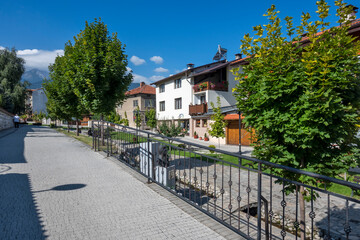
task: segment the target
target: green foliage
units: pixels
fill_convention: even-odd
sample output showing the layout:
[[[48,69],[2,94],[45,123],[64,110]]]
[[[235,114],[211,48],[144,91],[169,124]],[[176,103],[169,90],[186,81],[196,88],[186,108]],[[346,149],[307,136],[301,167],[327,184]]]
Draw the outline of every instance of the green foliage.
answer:
[[[106,115],[113,111],[113,109],[125,99],[125,93],[132,80],[132,75],[128,73],[126,68],[127,64],[127,55],[124,54],[124,46],[117,37],[117,33],[109,34],[107,27],[100,19],[96,19],[93,23],[86,22],[85,29],[81,31],[78,35],[74,37],[74,43],[70,42],[66,42],[64,55],[68,61],[67,63],[71,69],[66,75],[69,80],[73,91],[88,112]]]
[[[211,148],[216,149],[215,145],[210,145],[207,147]],[[214,151],[212,150],[210,150],[210,153],[214,153]]]
[[[70,121],[74,117],[80,119],[82,114],[86,112],[78,97],[74,92],[69,79],[69,74],[73,72],[73,66],[69,63],[69,59],[67,56],[67,51],[64,56],[56,56],[55,63],[49,66],[50,75],[50,79],[45,79],[43,86],[48,100],[46,104],[49,117],[53,120],[57,119],[62,120]]]
[[[282,33],[278,12],[273,5],[265,15],[269,20],[268,24],[254,27],[256,38],[251,37],[247,33],[242,41],[241,50],[244,55],[253,56],[249,60],[249,65],[243,67],[242,71],[235,69],[235,74],[239,83],[234,90],[238,107],[244,113],[246,126],[251,126],[256,129],[257,139],[254,154],[261,159],[333,177],[345,172],[350,167],[359,164],[355,159],[359,159],[359,146],[355,141],[354,137],[357,130],[354,124],[359,124],[360,88],[360,67],[358,57],[360,49],[359,41],[347,34],[350,21],[345,21],[345,15],[350,12],[342,1],[336,1],[338,21],[342,25],[324,31],[329,24],[325,20],[328,15],[329,7],[325,1],[317,1],[319,21],[312,21],[308,13],[302,15],[301,25],[295,28],[290,17],[286,17],[286,34]],[[278,174],[302,182],[315,185],[315,180],[309,177],[285,173],[279,170]],[[308,39],[304,41],[301,35],[306,32]],[[295,190],[289,186],[289,191]],[[322,35],[317,33],[323,31]]]
[[[121,119],[121,124],[125,126],[129,126],[129,119],[128,121],[126,110],[124,113],[124,118]]]
[[[221,112],[221,105],[220,98],[218,95],[217,100],[217,106],[215,107],[213,102],[210,102],[211,105],[214,113],[211,117],[212,123],[210,123],[210,128],[208,132],[209,132],[210,136],[212,136],[218,138],[224,138],[225,136],[225,131],[226,123],[224,119],[224,115]]]
[[[25,106],[26,89],[27,83],[21,83],[21,77],[25,70],[24,65],[25,61],[21,58],[17,58],[16,51],[14,48],[11,51],[7,49],[0,49],[0,106],[9,112],[14,113],[20,113],[24,112]]]
[[[173,123],[170,124],[170,126],[164,122],[161,123],[158,130],[160,134],[167,136],[165,137],[175,138],[181,136],[183,136],[183,134],[181,126],[178,126]],[[172,140],[169,140],[169,142],[172,142]]]
[[[135,114],[135,118],[134,120],[137,128],[141,127],[142,117],[141,118],[141,113],[139,107],[140,106],[137,106]]]
[[[121,119],[119,118],[121,118],[119,114],[117,114],[116,110],[112,110],[114,111],[110,112],[110,114],[108,114],[105,118],[106,121],[111,122],[117,124],[121,124]]]
[[[147,119],[147,124],[146,122],[147,126],[148,126],[152,128],[156,128],[157,124],[156,116],[156,112],[155,109],[151,109],[147,111],[146,111],[145,115]]]
[[[198,136],[197,132],[195,130],[194,132],[194,136]]]

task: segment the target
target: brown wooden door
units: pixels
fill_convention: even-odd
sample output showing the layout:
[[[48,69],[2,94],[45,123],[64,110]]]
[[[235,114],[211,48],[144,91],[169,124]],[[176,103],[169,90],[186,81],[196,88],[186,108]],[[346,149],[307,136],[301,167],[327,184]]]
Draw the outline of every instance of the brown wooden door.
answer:
[[[237,121],[229,121],[229,123],[227,129],[227,144],[231,144],[238,145],[239,143],[239,122]],[[244,145],[249,146],[252,142],[251,137],[252,139],[252,130],[249,131],[245,129],[241,129],[241,145]]]

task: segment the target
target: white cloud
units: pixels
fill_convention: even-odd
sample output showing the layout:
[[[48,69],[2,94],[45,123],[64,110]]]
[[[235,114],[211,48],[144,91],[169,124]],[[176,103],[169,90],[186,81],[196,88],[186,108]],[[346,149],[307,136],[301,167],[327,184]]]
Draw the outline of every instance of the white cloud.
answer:
[[[60,56],[64,54],[64,50],[53,50],[53,51],[34,49],[25,49],[23,50],[19,50],[17,51],[17,55],[25,60],[25,65],[26,69],[31,69],[36,68],[38,69],[47,71],[48,69],[49,64],[53,64],[55,60],[56,56],[60,55]]]
[[[5,49],[4,47],[0,46],[0,50]]]
[[[140,58],[136,56],[132,56],[130,59],[130,60],[133,64],[137,66],[140,65],[144,64],[146,62],[145,60]]]
[[[126,67],[127,71],[126,70],[126,74],[128,74],[132,72],[132,69],[130,67]]]
[[[148,80],[149,79],[143,76],[138,74],[132,73],[133,78],[133,82],[137,83],[144,82],[147,84],[150,84],[150,81]]]
[[[150,77],[150,80],[153,82],[160,80],[166,77],[156,75],[152,75],[154,76]]]
[[[163,58],[159,56],[154,56],[149,59],[157,64],[162,64],[163,62]]]
[[[154,70],[156,72],[168,72],[168,69],[162,68],[163,67],[159,67]]]

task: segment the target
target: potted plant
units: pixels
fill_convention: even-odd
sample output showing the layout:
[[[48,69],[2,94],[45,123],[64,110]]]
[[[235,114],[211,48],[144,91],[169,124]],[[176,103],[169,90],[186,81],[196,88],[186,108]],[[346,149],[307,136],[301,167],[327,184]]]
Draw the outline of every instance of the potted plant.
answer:
[[[202,140],[202,137],[199,137],[199,140]]]
[[[194,135],[194,139],[197,139],[198,137],[198,136],[197,134],[195,130]]]
[[[204,135],[204,141],[209,141],[209,139],[206,133]]]

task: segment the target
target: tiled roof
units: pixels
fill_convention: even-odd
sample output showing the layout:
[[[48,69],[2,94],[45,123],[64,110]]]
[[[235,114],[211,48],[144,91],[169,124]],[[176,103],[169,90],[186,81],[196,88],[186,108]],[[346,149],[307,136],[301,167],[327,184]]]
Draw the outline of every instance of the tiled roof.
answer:
[[[156,93],[156,92],[155,88],[149,85],[144,84],[144,85],[134,89],[130,90],[125,93],[128,97],[129,96],[137,94],[151,94],[155,95]]]
[[[190,76],[193,77],[209,73],[213,72],[221,68],[226,67],[229,63],[230,62],[227,62],[223,63],[219,65],[212,67],[198,73],[196,73]]]

